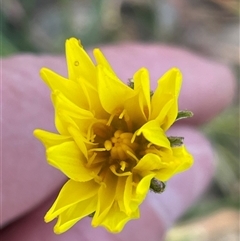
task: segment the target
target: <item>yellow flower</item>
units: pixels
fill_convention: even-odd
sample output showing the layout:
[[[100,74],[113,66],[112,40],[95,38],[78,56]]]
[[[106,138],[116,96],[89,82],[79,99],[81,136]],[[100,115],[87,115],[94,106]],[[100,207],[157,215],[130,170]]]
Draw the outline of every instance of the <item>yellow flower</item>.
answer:
[[[122,82],[116,75],[99,49],[94,49],[94,54],[97,64],[95,65],[83,48],[79,40],[72,38],[66,41],[66,55],[69,77],[65,78],[44,67],[41,71],[41,76],[52,92],[52,100],[55,110],[55,124],[59,134],[52,133],[42,130],[35,130],[34,134],[45,146],[48,163],[63,172],[69,179],[63,187],[54,203],[45,216],[45,221],[48,222],[59,217],[54,229],[55,233],[63,233],[84,217],[92,215],[92,226],[103,226],[111,232],[120,232],[128,220],[139,218],[139,206],[145,198],[149,190],[152,178],[165,182],[174,175],[187,169],[192,165],[193,159],[183,145],[172,145],[171,140],[165,133],[176,120],[178,113],[178,100],[182,79],[180,71],[174,67],[158,80],[158,87],[151,97],[148,69],[143,68],[136,72],[133,77],[134,88],[131,88]]]

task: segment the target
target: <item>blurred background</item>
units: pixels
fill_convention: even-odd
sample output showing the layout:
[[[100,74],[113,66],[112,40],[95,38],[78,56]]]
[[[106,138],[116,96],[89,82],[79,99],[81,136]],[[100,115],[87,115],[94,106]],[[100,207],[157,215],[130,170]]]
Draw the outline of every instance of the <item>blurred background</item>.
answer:
[[[70,1],[64,0],[10,0],[2,2],[0,7],[2,24],[1,25],[1,57],[21,52],[62,53],[65,39],[71,36],[79,37],[86,47],[99,44],[130,40],[146,42],[160,42],[183,46],[229,65],[234,71],[235,75],[239,80],[239,55],[240,51],[239,42],[239,0],[109,0],[74,0]],[[215,176],[207,192],[179,221],[167,234],[166,241],[238,241],[240,236],[239,227],[240,218],[239,213],[240,180],[239,169],[239,94],[232,105],[223,113],[211,122],[202,127],[202,131],[208,136],[216,150],[216,155],[219,162]]]

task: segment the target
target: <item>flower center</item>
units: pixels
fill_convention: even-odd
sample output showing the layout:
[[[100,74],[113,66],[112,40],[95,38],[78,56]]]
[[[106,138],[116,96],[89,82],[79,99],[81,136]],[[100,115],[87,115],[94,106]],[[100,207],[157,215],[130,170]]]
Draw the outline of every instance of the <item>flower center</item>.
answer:
[[[135,129],[131,121],[126,114],[127,113],[122,112],[122,115],[118,115],[110,116],[109,120],[104,119],[96,121],[89,129],[88,136],[88,140],[92,143],[88,147],[88,157],[86,167],[90,169],[94,177],[95,181],[101,183],[104,178],[106,173],[110,170],[117,176],[127,176],[132,174],[133,169],[144,155],[151,153],[155,154],[161,157],[166,150],[162,150],[162,148],[155,145],[146,140],[143,135],[137,136],[133,133],[138,129]]]
[[[132,141],[133,133],[128,132],[124,132],[121,130],[117,130],[116,132],[115,130],[113,137],[111,137],[111,139],[105,141],[104,143],[104,147],[105,147],[107,151],[110,151],[110,155],[112,159],[117,159],[122,160],[124,161],[128,159],[130,154],[135,154],[135,152],[138,148],[139,146],[140,145]]]
[[[111,121],[99,122],[94,124],[92,128],[93,132],[95,146],[89,150],[89,158],[87,166],[92,168],[96,164],[101,165],[100,177],[102,172],[104,173],[103,169],[109,168],[115,175],[119,176],[123,176],[130,175],[133,167],[137,164],[139,155],[139,151],[142,145],[139,140],[141,138],[135,138],[129,127],[131,124],[128,119],[123,118],[119,118],[119,116],[114,116]]]
[[[109,162],[110,166],[109,167],[113,173],[119,176],[121,176],[130,175],[132,167],[136,164],[135,155],[136,150],[138,149],[139,145],[138,143],[132,141],[133,133],[127,132],[125,132],[121,130],[116,130],[111,138],[105,141],[104,144],[105,149],[109,152]]]

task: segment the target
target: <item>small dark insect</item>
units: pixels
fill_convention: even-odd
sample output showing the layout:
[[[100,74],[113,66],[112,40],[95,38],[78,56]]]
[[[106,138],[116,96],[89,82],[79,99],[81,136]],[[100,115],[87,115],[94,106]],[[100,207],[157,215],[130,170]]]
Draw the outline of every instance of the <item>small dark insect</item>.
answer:
[[[150,185],[150,189],[156,193],[160,193],[164,192],[166,185],[165,183],[155,178],[154,177],[151,181]]]

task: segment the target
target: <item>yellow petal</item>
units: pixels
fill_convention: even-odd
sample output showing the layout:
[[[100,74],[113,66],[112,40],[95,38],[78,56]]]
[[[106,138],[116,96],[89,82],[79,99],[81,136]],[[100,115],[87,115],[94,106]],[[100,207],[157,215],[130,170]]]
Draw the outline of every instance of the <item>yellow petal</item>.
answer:
[[[139,218],[139,211],[138,209],[133,212],[129,215],[125,215],[127,214],[123,212],[121,212],[117,202],[114,202],[111,207],[109,211],[107,216],[103,220],[100,224],[102,226],[103,226],[110,231],[110,232],[115,233],[121,232],[124,226],[129,220]]]
[[[176,99],[174,99],[171,107],[166,115],[165,120],[164,120],[162,125],[161,125],[164,131],[167,131],[169,128],[175,121],[177,117],[178,111],[178,104]]]
[[[95,119],[93,113],[87,110],[83,109],[76,105],[68,99],[60,92],[56,90],[56,91],[53,92],[52,96],[52,100],[54,104],[55,108],[55,125],[60,134],[67,135],[69,135],[69,126],[73,126],[75,129],[79,129],[79,132],[83,133],[87,133],[88,129],[88,127],[92,122]]]
[[[86,144],[86,138],[85,140],[83,136],[79,131],[79,129],[77,129],[72,126],[68,127],[68,130],[78,147],[85,157],[87,160],[88,156]]]
[[[124,203],[124,193],[126,185],[126,181],[128,177],[124,176],[125,177],[118,177],[117,187],[116,188],[115,199],[117,202],[120,210],[124,212],[126,212],[126,209]]]
[[[107,69],[102,66],[98,65],[100,66],[97,66],[98,71],[99,85],[98,84],[99,97],[102,105],[106,112],[110,114],[113,114],[118,108],[122,113],[124,106],[124,102],[134,94],[132,89],[119,80],[118,78]]]
[[[149,114],[151,110],[150,101],[150,92],[149,75],[147,70],[143,68],[141,69],[135,73],[134,77],[134,96],[126,100],[124,109],[126,109],[127,113],[136,129],[139,128],[148,120]]]
[[[134,80],[134,89],[135,91],[139,91],[139,101],[142,112],[145,116],[146,120],[147,120],[151,111],[150,98],[150,86],[149,73],[147,69],[143,68],[138,71],[135,74],[133,78]]]
[[[182,75],[181,73],[178,69],[174,68],[172,69],[171,69],[167,72],[160,78],[158,82],[158,86],[153,95],[152,98],[151,104],[152,108],[152,112],[150,118],[151,119],[156,119],[159,115],[159,114],[166,104],[172,99],[174,104],[173,105],[169,110],[169,111],[166,117],[167,121],[162,129],[166,130],[170,127],[175,120],[178,112],[177,99],[180,91],[182,80]]]
[[[175,109],[176,106],[177,108],[176,102],[173,98],[169,98],[168,102],[166,99],[166,103],[160,111],[158,115],[155,119],[156,120],[159,122],[159,126],[165,131],[166,131],[164,128],[169,125],[171,124],[172,118],[168,119],[169,115],[172,116],[173,114],[175,119],[176,119],[175,114],[176,110]],[[175,108],[173,105],[175,104]],[[175,112],[173,111],[175,110]]]
[[[140,106],[139,99],[139,94],[137,93],[135,93],[135,95],[127,100],[125,102],[124,110],[125,108],[127,112],[127,114],[133,125],[136,129],[140,128],[146,121],[146,118]]]
[[[176,147],[174,147],[172,148],[173,152],[173,155],[175,159],[180,163],[175,171],[175,173],[178,173],[184,171],[188,169],[192,166],[193,162],[193,156],[189,153],[184,145]]]
[[[100,187],[98,194],[98,202],[96,211],[92,221],[92,225],[95,227],[101,224],[104,219],[108,213],[114,201],[115,196],[115,192],[117,184],[118,177],[113,174],[110,170],[108,170],[103,181],[105,184]]]
[[[94,196],[89,198],[85,200],[81,201],[74,205],[73,205],[61,213],[60,212],[58,220],[54,228],[54,232],[57,234],[60,234],[68,230],[69,229],[76,223],[83,218],[91,214],[96,210],[97,200],[97,195]]]
[[[154,174],[150,174],[145,176],[144,176],[140,181],[137,186],[133,195],[131,203],[131,209],[132,211],[137,210],[139,206],[146,197],[147,194],[149,190],[150,186],[151,179],[156,175]]]
[[[158,155],[150,153],[148,153],[142,158],[140,160],[137,164],[133,169],[133,171],[138,173],[143,176],[154,173],[156,171],[158,171],[161,166],[161,159]]]
[[[133,175],[138,175],[137,176],[137,180],[139,177],[138,173],[134,173],[131,177],[130,175],[127,179],[124,194],[124,203],[126,211],[126,214],[130,215],[136,211],[137,209],[138,211],[139,206],[145,198],[149,190],[151,180],[155,175],[154,173],[150,173],[145,176],[138,181],[140,182],[133,182]]]
[[[72,141],[72,137],[70,136],[65,136],[49,132],[44,130],[37,129],[33,131],[34,135],[34,136],[40,140],[42,142],[46,149],[50,147],[64,143],[68,141]]]
[[[69,126],[75,126],[73,127],[78,128],[78,126],[74,120],[69,116],[63,114],[61,110],[55,110],[55,126],[58,132],[62,135],[70,135],[68,129]]]
[[[160,147],[164,147],[170,149],[170,143],[166,136],[165,132],[163,131],[159,125],[158,121],[154,120],[152,120],[143,125],[137,132],[137,136],[141,135],[139,134],[143,134],[143,135],[149,142],[159,146]]]
[[[133,179],[133,175],[131,175],[127,177],[125,186],[124,195],[123,201],[124,201],[125,212],[129,215],[132,213],[131,205],[130,207],[132,197],[133,189],[133,184],[132,186]]]
[[[78,80],[82,83],[79,83],[79,84],[71,80],[62,77],[50,70],[49,69],[43,68],[40,72],[41,77],[53,92],[57,90],[58,91],[62,93],[68,100],[76,105],[81,108],[96,113],[97,118],[98,117],[102,117],[102,118],[107,114],[105,114],[98,97],[97,86],[93,86],[93,83],[86,81],[81,75],[81,79]]]
[[[72,102],[65,96],[59,91],[54,91],[52,95],[52,100],[57,111],[60,110],[70,116],[79,119],[90,119],[94,118],[94,117],[93,113],[85,109],[81,108],[77,105]]]
[[[83,83],[79,84],[71,80],[65,78],[61,76],[46,68],[41,68],[40,73],[41,77],[51,90],[53,91],[57,90],[61,92],[70,101],[82,108],[89,109],[89,97],[87,92],[86,87]],[[81,98],[79,98],[79,93],[81,93]]]
[[[115,74],[115,73],[112,68],[111,66],[103,54],[100,49],[96,48],[97,49],[94,49],[93,53],[97,63],[97,65],[101,65],[108,69],[108,70],[114,74]]]
[[[156,171],[156,178],[157,178],[162,181],[166,181],[170,179],[173,176],[180,172],[185,171],[191,167],[193,163],[193,158],[191,154],[187,151],[184,145],[181,146],[172,148],[173,155],[171,156],[164,156],[162,157],[164,166],[163,164],[161,168],[157,173]]]
[[[80,77],[91,83],[92,86],[96,88],[97,87],[96,76],[96,68],[93,63],[89,56],[83,48],[80,42],[80,41],[75,38],[71,38],[66,41],[66,55],[68,70],[69,79],[79,82],[80,81]]]
[[[78,147],[75,142],[71,141],[73,142],[67,142],[51,147],[46,150],[47,159],[49,164],[60,170],[67,176],[71,179],[75,180],[76,181],[88,181],[92,179],[91,171],[85,167],[86,162],[87,162],[85,157]]]
[[[139,201],[139,205],[141,203],[146,196],[149,190],[151,179],[156,175],[154,174],[150,174],[142,178],[138,185],[137,184],[136,192],[136,196],[135,199],[136,197]]]
[[[70,180],[65,183],[60,192],[57,198],[50,209],[49,210],[46,214],[44,218],[46,222],[50,222],[60,214],[71,207],[85,200],[89,200],[89,198],[96,196],[99,186],[96,182],[92,181],[84,182],[78,182],[71,180]]]

